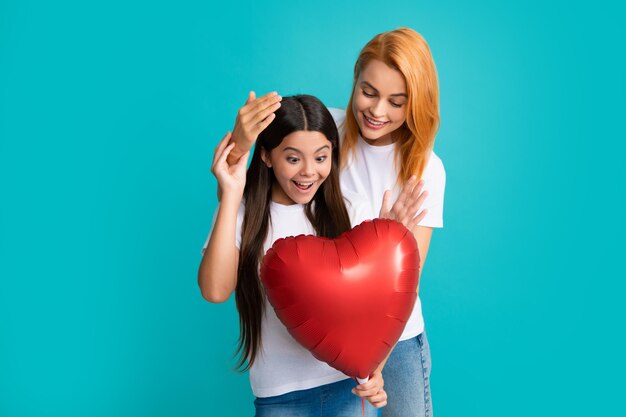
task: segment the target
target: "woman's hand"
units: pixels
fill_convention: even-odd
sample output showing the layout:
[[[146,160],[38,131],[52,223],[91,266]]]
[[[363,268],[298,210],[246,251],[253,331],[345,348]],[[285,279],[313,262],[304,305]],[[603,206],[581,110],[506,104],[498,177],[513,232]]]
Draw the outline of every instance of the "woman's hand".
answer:
[[[249,151],[245,153],[233,164],[229,164],[226,160],[229,153],[234,147],[234,143],[229,143],[231,136],[231,132],[228,132],[222,139],[215,149],[211,171],[217,179],[220,188],[224,194],[232,194],[241,197],[245,186],[246,178],[246,166],[249,155]]]
[[[232,141],[235,145],[227,159],[229,164],[235,164],[244,153],[250,150],[256,141],[260,133],[274,120],[275,116],[274,112],[280,107],[281,103],[282,97],[275,92],[269,93],[259,98],[251,90],[245,105],[239,110],[232,133]]]
[[[415,184],[417,179],[416,176],[412,176],[402,189],[402,191],[392,206],[390,203],[391,193],[389,190],[385,191],[379,217],[394,220],[400,222],[409,230],[413,230],[425,216],[428,210],[423,210],[417,214],[424,201],[428,195],[428,191],[423,191],[424,182],[421,180]]]
[[[384,389],[384,382],[381,371],[375,370],[366,383],[359,385],[352,390],[353,394],[366,399],[369,402],[376,408],[380,408],[387,405],[387,395]]]

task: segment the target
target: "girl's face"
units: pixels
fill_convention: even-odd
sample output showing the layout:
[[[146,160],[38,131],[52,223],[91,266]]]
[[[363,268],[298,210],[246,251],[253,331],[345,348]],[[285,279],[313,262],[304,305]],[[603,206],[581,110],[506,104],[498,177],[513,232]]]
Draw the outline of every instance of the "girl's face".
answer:
[[[310,202],[321,185],[328,176],[332,166],[332,144],[323,133],[313,131],[297,131],[286,136],[279,146],[275,148],[269,153],[263,150],[261,156],[265,164],[272,168],[276,179],[272,185],[271,200],[282,205],[303,204]]]
[[[407,100],[408,98],[405,80],[401,73],[378,60],[372,60],[361,72],[356,82],[352,99],[352,110],[358,124],[361,135],[369,144],[376,146],[388,145],[393,142],[392,133],[404,124],[406,117]]]

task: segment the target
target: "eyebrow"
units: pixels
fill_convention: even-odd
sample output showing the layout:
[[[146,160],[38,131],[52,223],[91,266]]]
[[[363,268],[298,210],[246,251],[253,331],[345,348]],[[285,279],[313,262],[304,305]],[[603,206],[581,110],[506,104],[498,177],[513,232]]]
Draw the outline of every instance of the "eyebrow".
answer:
[[[372,89],[378,93],[378,89],[376,89],[373,85],[366,81],[362,81],[361,84],[363,84],[368,87]],[[391,94],[392,97],[399,96],[403,97],[408,98],[408,95],[405,93],[394,93],[396,94]]]
[[[303,152],[300,150],[296,148],[292,147],[287,147],[283,149],[283,152],[289,150],[297,152],[302,154]],[[316,150],[315,151],[314,153],[316,153],[326,148],[330,149],[331,148],[327,145],[325,145]]]

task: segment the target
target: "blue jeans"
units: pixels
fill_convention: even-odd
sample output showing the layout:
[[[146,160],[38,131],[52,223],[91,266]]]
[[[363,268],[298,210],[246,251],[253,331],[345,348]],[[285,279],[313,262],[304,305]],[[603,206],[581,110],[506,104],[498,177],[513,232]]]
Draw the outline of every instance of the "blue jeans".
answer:
[[[351,391],[357,384],[353,379],[347,379],[341,381],[305,390],[291,392],[281,395],[272,397],[256,398],[254,402],[257,417],[358,417],[362,415],[362,407],[361,398],[354,395]],[[365,401],[365,416],[374,417],[378,415],[377,410],[369,402]]]
[[[382,409],[382,417],[432,417],[432,408],[430,386],[429,382],[431,367],[430,347],[425,332],[415,337],[398,343],[392,352],[383,370],[384,388],[388,395],[388,405]]]

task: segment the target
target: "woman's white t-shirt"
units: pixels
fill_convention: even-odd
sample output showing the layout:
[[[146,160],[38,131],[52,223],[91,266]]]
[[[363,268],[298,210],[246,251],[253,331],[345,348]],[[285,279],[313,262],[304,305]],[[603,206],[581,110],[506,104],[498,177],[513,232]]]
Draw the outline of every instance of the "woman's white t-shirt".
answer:
[[[384,190],[392,190],[393,194],[392,203],[397,198],[401,190],[397,183],[398,171],[395,158],[395,144],[376,146],[370,145],[359,136],[355,149],[355,153],[349,156],[347,165],[342,169],[340,177],[342,192],[350,195],[355,194],[366,200],[366,208],[367,214],[371,219],[379,216]],[[443,207],[446,176],[442,161],[432,152],[423,173],[424,190],[428,191],[428,195],[421,209],[428,209],[427,214],[418,225],[425,227],[438,228],[443,227]],[[406,340],[416,336],[424,331],[424,322],[422,314],[421,303],[418,297],[413,311],[401,336],[400,340]],[[332,108],[330,111],[339,129],[340,137],[343,137],[343,126],[345,119],[345,110]]]
[[[266,297],[265,302],[265,313],[262,319],[261,330],[261,349],[249,373],[252,391],[256,397],[271,397],[294,391],[307,389],[347,379],[346,375],[318,360],[305,348],[295,341],[277,317],[273,308]],[[277,239],[303,234],[308,235],[316,235],[315,230],[307,218],[303,205],[296,204],[287,206],[271,202],[270,209],[271,220],[268,229],[268,234],[263,246],[264,254]],[[358,196],[346,192],[345,199],[353,228],[368,218],[365,212],[365,201]],[[241,244],[241,234],[245,208],[243,202],[238,211],[235,241],[238,250]],[[209,243],[207,238],[203,251]]]

